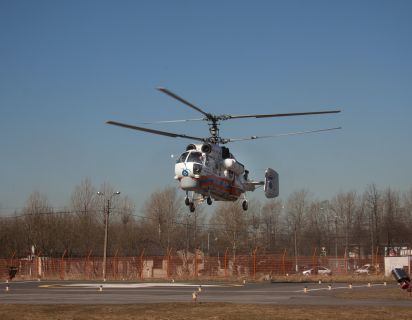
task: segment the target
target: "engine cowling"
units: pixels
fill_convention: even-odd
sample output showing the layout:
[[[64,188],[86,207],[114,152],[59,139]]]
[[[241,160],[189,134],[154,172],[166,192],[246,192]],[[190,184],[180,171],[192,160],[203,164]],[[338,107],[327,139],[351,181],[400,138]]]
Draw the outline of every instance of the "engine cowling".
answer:
[[[207,144],[203,144],[201,148],[201,151],[204,153],[209,154],[212,150],[212,146],[210,144],[206,143]]]
[[[223,160],[223,164],[225,168],[226,169],[231,171],[238,175],[242,174],[245,171],[244,166],[244,165],[238,162],[234,159],[229,158]]]
[[[195,144],[190,144],[186,147],[186,151],[192,150],[196,150],[197,149]]]
[[[265,172],[265,177],[264,190],[266,198],[274,198],[279,196],[279,177],[278,173],[274,170],[270,168],[268,168]]]

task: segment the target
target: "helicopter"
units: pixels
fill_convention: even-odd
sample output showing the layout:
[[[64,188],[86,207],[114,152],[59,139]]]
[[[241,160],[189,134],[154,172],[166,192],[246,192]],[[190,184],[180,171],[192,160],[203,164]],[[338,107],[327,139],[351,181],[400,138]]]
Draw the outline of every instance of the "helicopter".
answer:
[[[234,201],[241,199],[242,207],[245,212],[248,208],[248,202],[245,194],[263,186],[266,198],[276,198],[279,194],[279,175],[273,168],[267,168],[265,172],[265,179],[261,181],[250,180],[248,171],[242,163],[238,161],[225,145],[234,142],[312,133],[329,131],[341,129],[340,127],[263,136],[252,136],[244,138],[222,138],[219,133],[219,127],[221,122],[234,119],[255,118],[259,119],[266,118],[329,114],[342,112],[338,110],[267,114],[256,114],[238,115],[222,114],[218,115],[207,112],[169,90],[160,86],[157,90],[180,102],[203,115],[202,118],[148,122],[140,124],[173,123],[195,121],[206,121],[209,127],[209,136],[204,138],[158,130],[114,121],[106,121],[107,124],[173,138],[182,138],[200,142],[196,144],[192,143],[188,144],[185,151],[176,160],[174,179],[178,181],[180,188],[186,193],[185,200],[185,205],[189,207],[190,212],[195,212],[195,203],[205,202],[210,206],[214,201]]]

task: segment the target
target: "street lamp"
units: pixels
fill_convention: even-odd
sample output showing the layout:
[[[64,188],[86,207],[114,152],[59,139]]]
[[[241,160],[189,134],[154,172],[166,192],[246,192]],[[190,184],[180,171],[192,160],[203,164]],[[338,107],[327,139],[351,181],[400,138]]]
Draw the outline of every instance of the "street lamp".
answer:
[[[297,273],[299,270],[297,252],[297,228],[296,223],[295,221],[294,230],[294,246],[295,262],[295,269]]]
[[[103,281],[106,281],[106,260],[107,254],[108,234],[108,226],[110,210],[110,204],[113,196],[121,194],[120,193],[120,191],[117,191],[110,195],[110,196],[107,200],[107,208],[105,212],[105,225],[104,244],[103,263]],[[105,196],[106,195],[102,192],[97,192],[97,195],[101,196]]]

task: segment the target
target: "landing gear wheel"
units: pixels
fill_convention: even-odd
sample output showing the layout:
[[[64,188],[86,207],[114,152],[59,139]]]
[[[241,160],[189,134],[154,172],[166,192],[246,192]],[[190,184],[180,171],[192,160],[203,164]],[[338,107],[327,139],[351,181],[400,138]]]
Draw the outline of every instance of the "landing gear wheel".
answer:
[[[188,197],[186,197],[185,200],[185,205],[188,206],[190,205],[190,201]]]
[[[208,205],[211,205],[212,204],[212,200],[211,197],[207,197],[207,199],[206,200]]]
[[[195,206],[193,202],[190,202],[189,207],[190,212],[194,212],[195,210]]]
[[[244,211],[247,211],[248,209],[248,204],[247,200],[244,200],[242,203],[242,207]]]

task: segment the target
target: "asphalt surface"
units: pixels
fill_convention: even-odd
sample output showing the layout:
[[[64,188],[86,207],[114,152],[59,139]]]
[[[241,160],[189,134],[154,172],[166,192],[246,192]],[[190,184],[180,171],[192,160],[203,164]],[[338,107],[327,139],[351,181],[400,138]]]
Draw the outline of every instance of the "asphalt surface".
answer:
[[[197,293],[197,302],[220,302],[260,304],[331,305],[375,305],[398,306],[412,306],[412,300],[376,299],[347,299],[336,297],[337,293],[353,290],[381,290],[395,285],[372,284],[369,288],[368,284],[357,284],[351,289],[345,284],[333,284],[329,289],[328,284],[306,283],[252,283],[243,285],[211,283],[204,284],[199,288],[199,284],[183,283],[169,283],[101,282],[63,281],[19,281],[0,284],[0,303],[17,304],[122,304],[180,302],[191,302],[193,298],[193,293]]]

